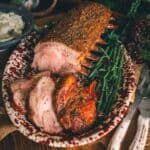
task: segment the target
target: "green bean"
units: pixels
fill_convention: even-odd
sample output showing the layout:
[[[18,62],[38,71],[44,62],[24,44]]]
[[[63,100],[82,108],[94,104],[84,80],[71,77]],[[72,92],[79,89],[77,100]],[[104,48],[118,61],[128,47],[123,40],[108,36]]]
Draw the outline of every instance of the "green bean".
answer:
[[[97,102],[97,112],[100,113],[102,112],[106,114],[110,111],[113,105],[117,100],[117,98],[118,92],[121,86],[122,76],[123,57],[123,49],[121,46],[121,42],[120,42],[116,33],[112,32],[107,35],[107,40],[108,45],[106,45],[106,49],[100,48],[102,55],[101,57],[93,69],[88,78],[89,82],[93,80],[97,80],[98,82],[96,89],[96,91],[100,91],[101,92]]]

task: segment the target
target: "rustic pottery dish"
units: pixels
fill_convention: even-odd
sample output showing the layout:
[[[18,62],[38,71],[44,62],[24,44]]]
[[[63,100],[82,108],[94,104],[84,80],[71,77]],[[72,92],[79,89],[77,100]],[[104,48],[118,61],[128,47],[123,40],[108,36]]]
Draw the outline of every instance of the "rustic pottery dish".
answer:
[[[66,135],[57,136],[51,135],[41,131],[38,129],[28,121],[25,115],[23,115],[13,108],[12,103],[12,98],[9,91],[10,83],[11,83],[17,79],[18,79],[25,76],[25,71],[26,73],[27,69],[31,63],[33,58],[33,50],[40,38],[40,34],[37,33],[37,32],[33,32],[20,42],[10,57],[8,61],[3,75],[2,86],[3,98],[6,110],[11,120],[20,132],[28,138],[38,143],[44,144],[55,147],[71,147],[88,144],[100,139],[114,129],[120,122],[125,115],[133,95],[134,95],[136,87],[135,82],[135,77],[134,66],[129,56],[125,53],[124,56],[125,59],[123,68],[123,84],[122,91],[120,95],[118,100],[114,106],[112,111],[108,114],[103,123],[98,125],[99,126],[94,127],[87,132],[84,132],[84,134],[78,135],[74,135],[64,136]]]
[[[13,46],[18,42],[24,37],[30,33],[33,26],[33,17],[31,13],[25,8],[21,6],[17,6],[16,4],[16,6],[8,5],[1,4],[0,7],[0,12],[8,13],[13,12],[18,15],[21,16],[24,23],[25,24],[24,27],[22,34],[12,39],[5,42],[0,42],[0,52],[6,50],[11,47]]]

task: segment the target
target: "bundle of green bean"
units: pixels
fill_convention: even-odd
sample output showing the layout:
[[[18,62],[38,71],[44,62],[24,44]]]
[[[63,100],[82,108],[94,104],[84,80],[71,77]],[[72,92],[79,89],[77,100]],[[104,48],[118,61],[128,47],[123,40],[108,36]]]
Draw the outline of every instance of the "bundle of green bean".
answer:
[[[114,32],[113,31],[106,34],[107,44],[105,49],[101,48],[99,48],[99,49],[102,54],[102,55],[88,77],[88,81],[97,80],[98,82],[96,89],[98,91],[100,91],[100,96],[97,102],[97,113],[100,114],[102,113],[107,114],[111,111],[113,105],[117,100],[118,95],[119,91],[121,88],[123,76],[123,61],[124,49],[120,40],[119,39],[119,35],[121,36],[122,37],[123,35],[127,36],[129,29],[129,27],[132,21],[135,17],[142,0],[136,0],[132,1],[131,5],[127,13],[127,16],[129,19],[125,26],[120,33],[120,34],[118,35]],[[108,0],[111,4],[112,1]]]
[[[107,114],[109,113],[111,109],[113,104],[116,102],[119,90],[121,86],[122,81],[122,77],[123,59],[123,49],[116,33],[114,32],[110,32],[112,33],[107,34],[106,39],[107,37],[107,45],[105,49],[101,48],[99,48],[100,52],[102,53],[100,58],[99,60],[88,77],[88,81],[97,80],[98,82],[96,89],[98,91],[101,93],[99,98],[97,102],[97,110],[98,114],[101,113]]]

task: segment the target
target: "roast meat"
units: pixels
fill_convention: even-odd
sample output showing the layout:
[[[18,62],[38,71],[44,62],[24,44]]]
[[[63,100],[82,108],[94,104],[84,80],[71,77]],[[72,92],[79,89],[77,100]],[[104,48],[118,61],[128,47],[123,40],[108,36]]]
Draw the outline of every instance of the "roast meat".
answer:
[[[62,130],[62,128],[59,123],[56,116],[54,107],[53,102],[53,92],[55,88],[55,84],[51,77],[49,76],[43,76],[37,83],[37,84],[31,92],[30,94],[29,103],[30,112],[29,117],[35,125],[41,129],[42,130],[49,133],[53,134],[60,133]]]
[[[20,112],[24,114],[25,113],[27,109],[26,110],[26,105],[30,90],[33,88],[36,83],[41,77],[46,75],[50,75],[50,72],[48,71],[44,71],[46,72],[42,72],[32,76],[31,79],[20,79],[13,82],[10,87],[13,99],[13,103],[16,109]]]
[[[94,81],[88,86],[80,86],[77,80],[74,76],[69,76],[63,84],[61,88],[59,89],[57,94],[56,95],[56,108],[60,122],[65,129],[68,130],[72,131],[74,133],[80,133],[88,129],[94,122],[96,118],[96,102],[97,96],[95,90],[96,82]]]
[[[64,44],[57,42],[42,42],[44,43],[40,43],[35,47],[34,52],[34,58],[31,67],[40,71],[47,70],[51,71],[53,73],[63,74],[74,73],[80,70],[80,66],[78,63],[78,58],[80,54],[79,52],[75,51],[72,49],[68,47]]]

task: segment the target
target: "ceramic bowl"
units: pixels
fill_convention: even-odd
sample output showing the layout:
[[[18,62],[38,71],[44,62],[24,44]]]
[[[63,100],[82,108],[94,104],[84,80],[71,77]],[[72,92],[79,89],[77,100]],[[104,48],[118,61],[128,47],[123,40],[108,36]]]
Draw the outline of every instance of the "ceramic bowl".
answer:
[[[105,117],[103,122],[100,124],[90,129],[86,132],[80,135],[51,135],[47,133],[43,132],[35,127],[26,117],[26,116],[20,113],[13,107],[12,103],[12,99],[11,95],[9,91],[10,87],[10,83],[14,82],[15,80],[20,78],[24,76],[24,68],[25,68],[31,64],[33,57],[33,50],[35,46],[38,42],[40,38],[40,35],[35,32],[33,32],[21,41],[10,57],[8,62],[7,63],[3,76],[2,83],[2,90],[4,103],[8,114],[12,122],[17,128],[20,132],[28,138],[38,143],[45,144],[54,147],[73,147],[87,144],[92,143],[100,139],[106,135],[116,127],[121,121],[125,115],[128,109],[130,101],[132,100],[132,97],[135,93],[136,84],[135,83],[135,75],[134,66],[129,56],[125,53],[124,57],[123,74],[123,81],[122,94],[120,94],[118,99],[116,103],[115,103],[111,112]]]
[[[24,7],[15,5],[16,6],[6,5],[1,4],[0,7],[0,12],[6,12],[4,13],[13,12],[16,14],[20,16],[22,16],[23,21],[25,24],[25,28],[24,26],[23,33],[19,36],[18,36],[15,38],[11,40],[9,40],[5,42],[0,42],[0,52],[7,50],[11,47],[15,45],[17,43],[24,37],[30,33],[33,27],[33,17],[31,13],[25,8]]]

